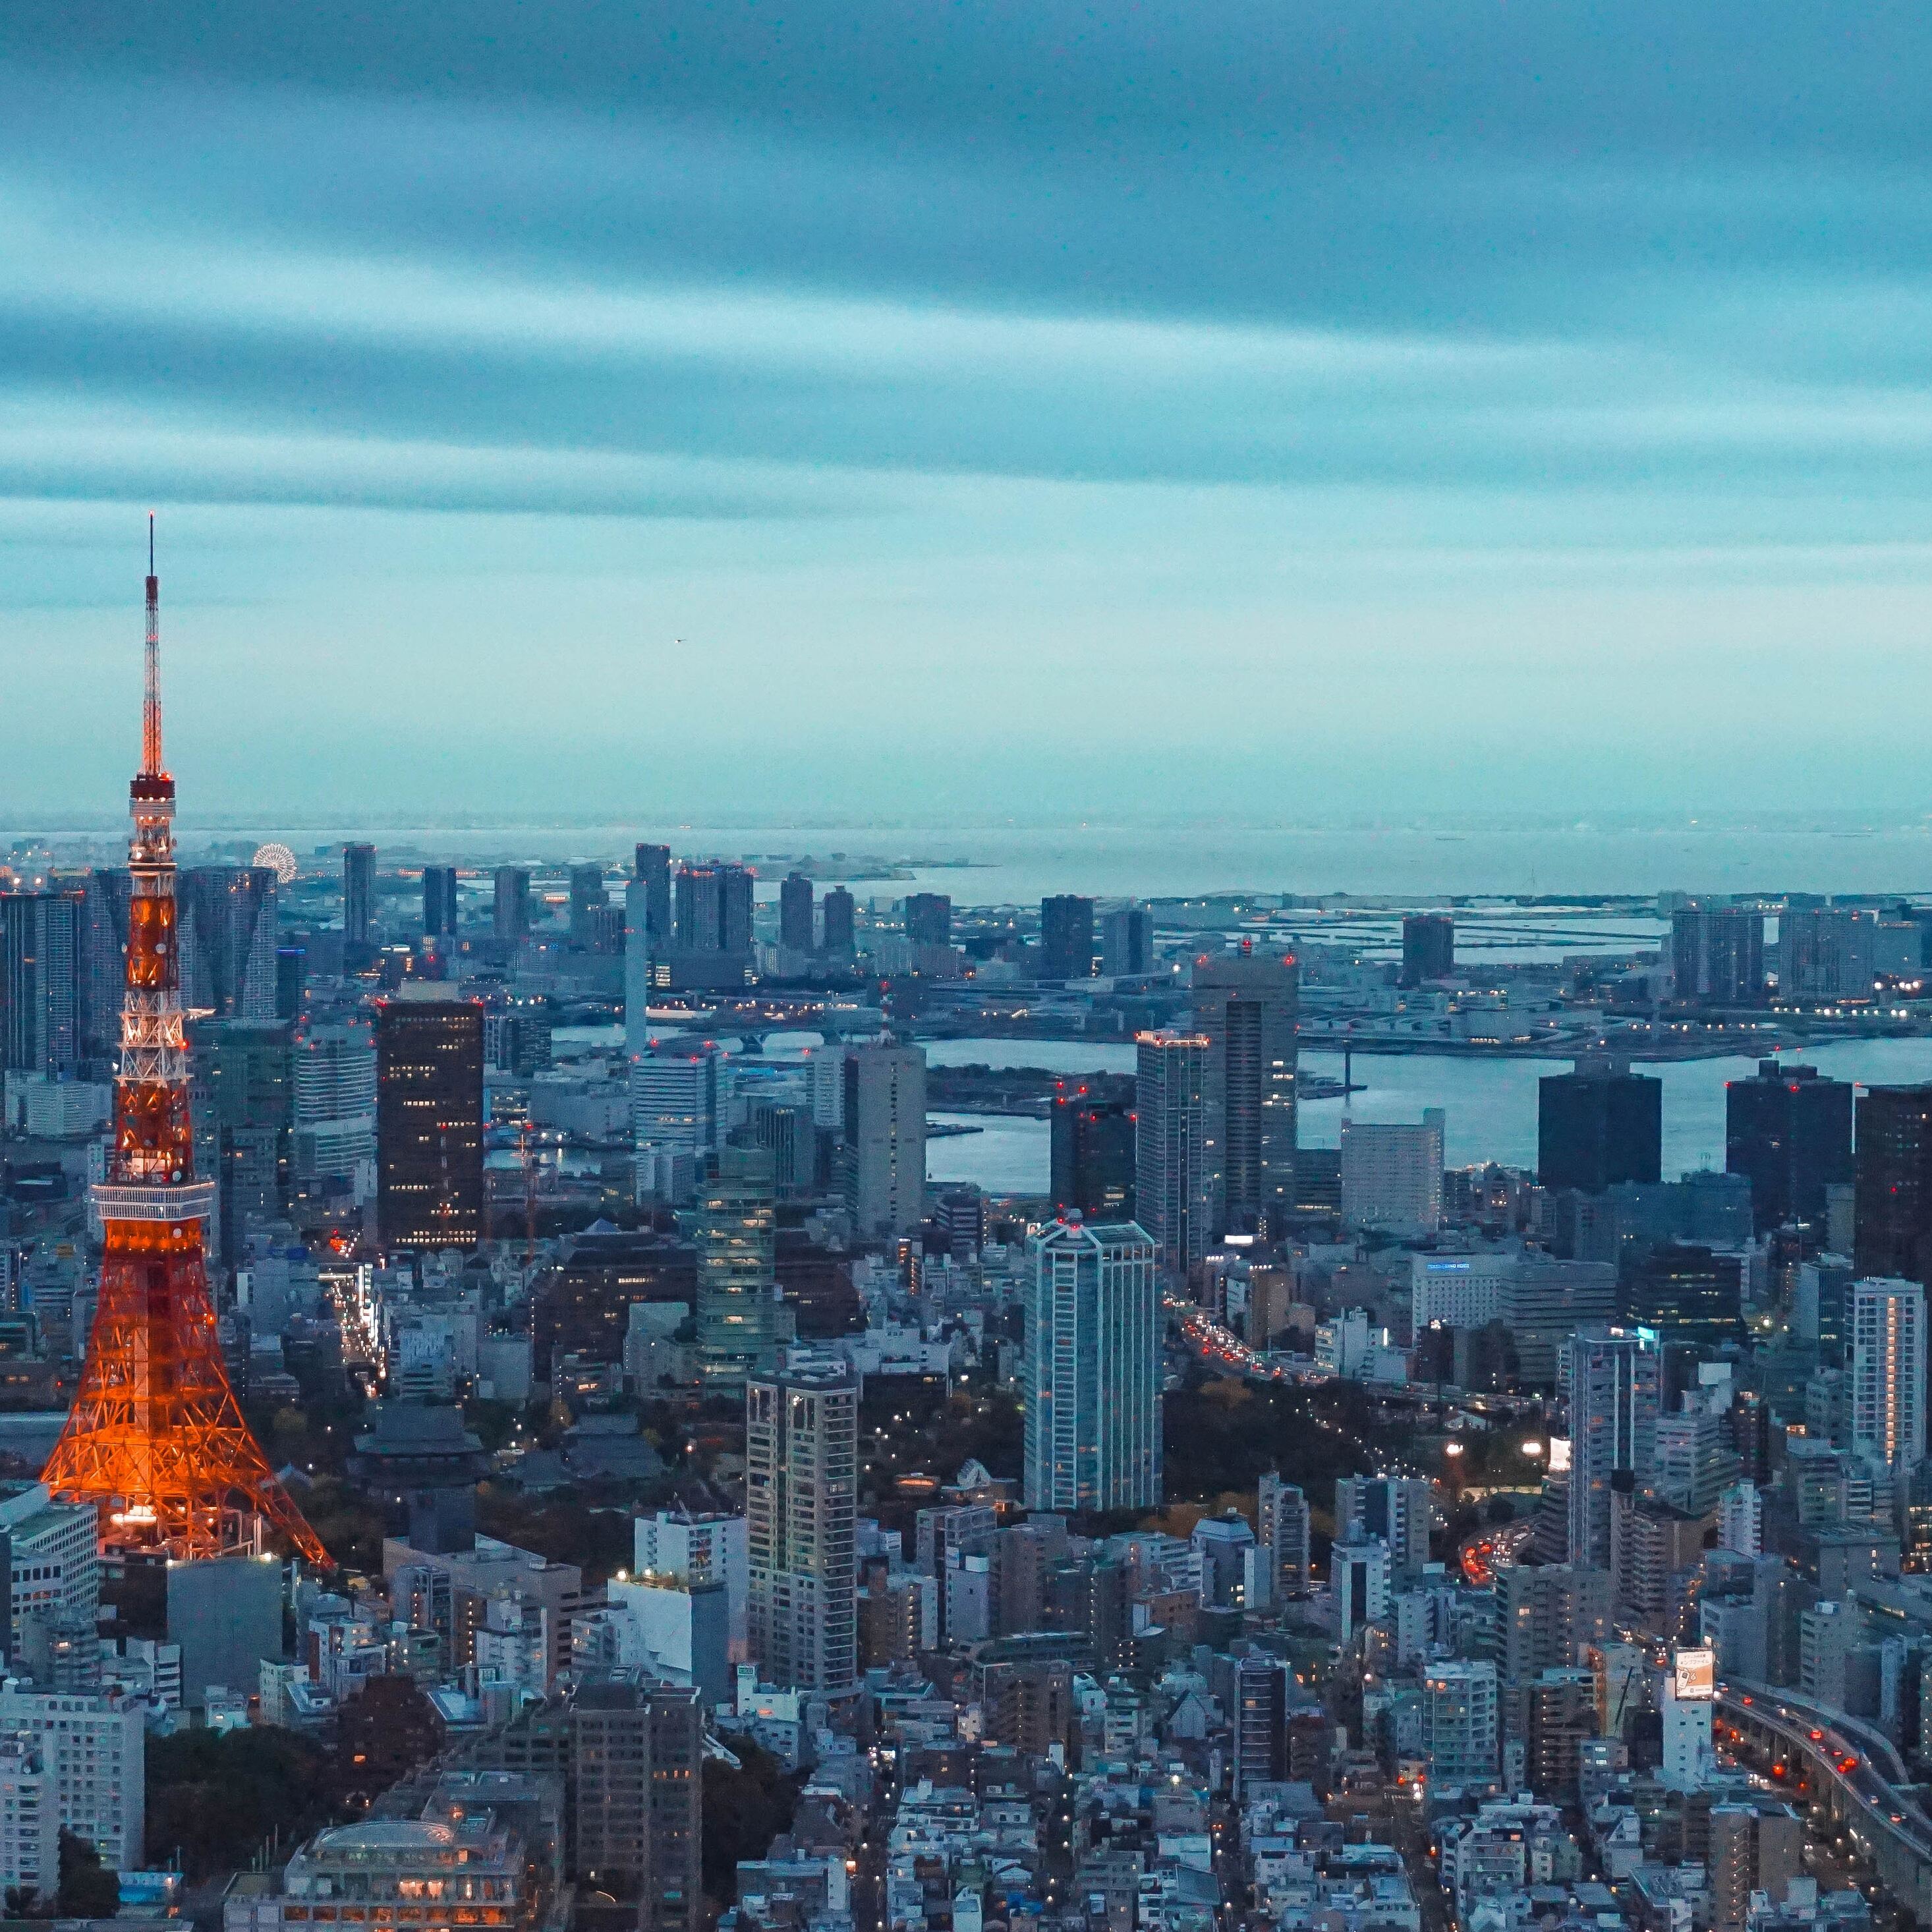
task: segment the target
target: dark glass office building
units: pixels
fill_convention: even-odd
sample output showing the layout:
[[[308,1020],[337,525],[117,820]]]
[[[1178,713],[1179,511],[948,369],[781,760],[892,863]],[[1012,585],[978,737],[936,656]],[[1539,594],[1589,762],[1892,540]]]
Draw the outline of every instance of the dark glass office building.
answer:
[[[1126,1102],[1097,1102],[1078,1092],[1058,1095],[1051,1117],[1051,1186],[1054,1207],[1059,1212],[1076,1208],[1090,1221],[1131,1221],[1136,1214],[1136,1150],[1135,1113]]]
[[[377,1058],[377,1214],[380,1240],[386,1249],[475,1248],[483,1238],[483,1010],[476,1002],[415,995],[440,992],[428,982],[413,982],[403,994],[380,1004],[374,1029]]]
[[[1571,1073],[1545,1077],[1539,1082],[1538,1179],[1546,1188],[1574,1188],[1594,1193],[1624,1181],[1657,1183],[1660,1176],[1662,1082],[1655,1077],[1632,1073],[1625,1062],[1607,1058],[1580,1060]]]
[[[1857,1097],[1855,1183],[1856,1269],[1862,1276],[1898,1277],[1928,1282],[1932,1261],[1932,1084],[1870,1087]]]
[[[1754,1078],[1726,1084],[1726,1170],[1750,1180],[1754,1219],[1760,1232],[1793,1221],[1821,1221],[1825,1214],[1826,1187],[1852,1180],[1853,1088],[1846,1082],[1820,1077],[1812,1066],[1766,1060]]]

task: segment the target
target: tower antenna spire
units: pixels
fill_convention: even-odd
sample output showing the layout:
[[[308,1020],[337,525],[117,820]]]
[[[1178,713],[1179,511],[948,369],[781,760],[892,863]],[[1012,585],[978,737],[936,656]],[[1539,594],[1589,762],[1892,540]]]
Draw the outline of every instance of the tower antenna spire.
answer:
[[[146,617],[142,775],[158,777],[164,772],[159,673],[158,582],[154,566],[154,514],[149,512],[149,569],[146,581]]]

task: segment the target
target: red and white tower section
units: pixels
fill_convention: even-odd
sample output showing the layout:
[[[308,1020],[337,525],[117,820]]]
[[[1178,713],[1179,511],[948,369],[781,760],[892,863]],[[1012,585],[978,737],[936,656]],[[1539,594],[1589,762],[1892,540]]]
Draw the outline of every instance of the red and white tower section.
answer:
[[[120,1065],[116,1082],[113,1142],[106,1178],[92,1192],[106,1241],[96,1308],[80,1391],[43,1478],[62,1499],[98,1504],[103,1547],[128,1556],[194,1560],[258,1546],[264,1532],[278,1534],[312,1562],[327,1562],[327,1553],[272,1472],[242,1416],[221,1356],[206,1266],[206,1229],[214,1185],[194,1175],[188,1061],[180,990],[174,839],[175,782],[163,766],[157,580],[150,520],[142,765],[131,783],[130,895]]]

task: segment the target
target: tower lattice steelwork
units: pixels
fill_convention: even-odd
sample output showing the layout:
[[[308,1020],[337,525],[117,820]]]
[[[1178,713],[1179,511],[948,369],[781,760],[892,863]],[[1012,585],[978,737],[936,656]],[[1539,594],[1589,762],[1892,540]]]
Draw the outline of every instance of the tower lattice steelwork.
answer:
[[[98,1304],[79,1394],[43,1477],[58,1497],[99,1504],[103,1544],[128,1552],[189,1560],[253,1546],[258,1526],[280,1532],[311,1561],[327,1562],[326,1550],[268,1466],[241,1412],[220,1353],[206,1270],[205,1228],[214,1185],[194,1175],[189,1078],[177,950],[173,780],[163,766],[158,657],[158,593],[150,518],[142,766],[131,784],[130,898],[120,1068],[116,1084],[113,1143],[106,1180],[92,1193],[106,1234]]]

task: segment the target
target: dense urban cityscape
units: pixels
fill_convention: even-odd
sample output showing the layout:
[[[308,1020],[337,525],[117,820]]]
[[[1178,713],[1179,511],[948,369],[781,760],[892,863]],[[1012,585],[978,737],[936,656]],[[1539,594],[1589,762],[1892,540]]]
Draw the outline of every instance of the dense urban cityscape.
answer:
[[[1661,894],[1652,907],[1393,905],[1246,891],[1168,901],[981,906],[820,862],[682,851],[662,842],[562,865],[441,862],[364,843],[176,853],[152,535],[143,724],[127,859],[16,841],[0,908],[5,1238],[0,1239],[0,1518],[12,1596],[0,1713],[0,1868],[10,1913],[189,1916],[238,1932],[338,1923],[782,1932],[980,1932],[1025,1919],[1061,1928],[1852,1932],[1932,1916],[1932,1498],[1926,1297],[1932,1256],[1932,902]],[[1414,1048],[1538,1054],[1535,1167],[1448,1161],[1445,1105],[1402,1120],[1358,1117],[1379,1066]],[[1666,1171],[1660,1060],[1737,1052],[1766,1057],[1726,1085],[1723,1168]],[[1044,1128],[1048,1169],[1028,1191],[929,1179],[934,1151],[1012,1119]],[[1924,1045],[1926,1080],[1856,1083],[1802,1058],[1876,1035]],[[1310,1040],[1342,1042],[1340,1082],[1299,1068]],[[1316,1096],[1340,1102],[1335,1145],[1300,1130]]]

